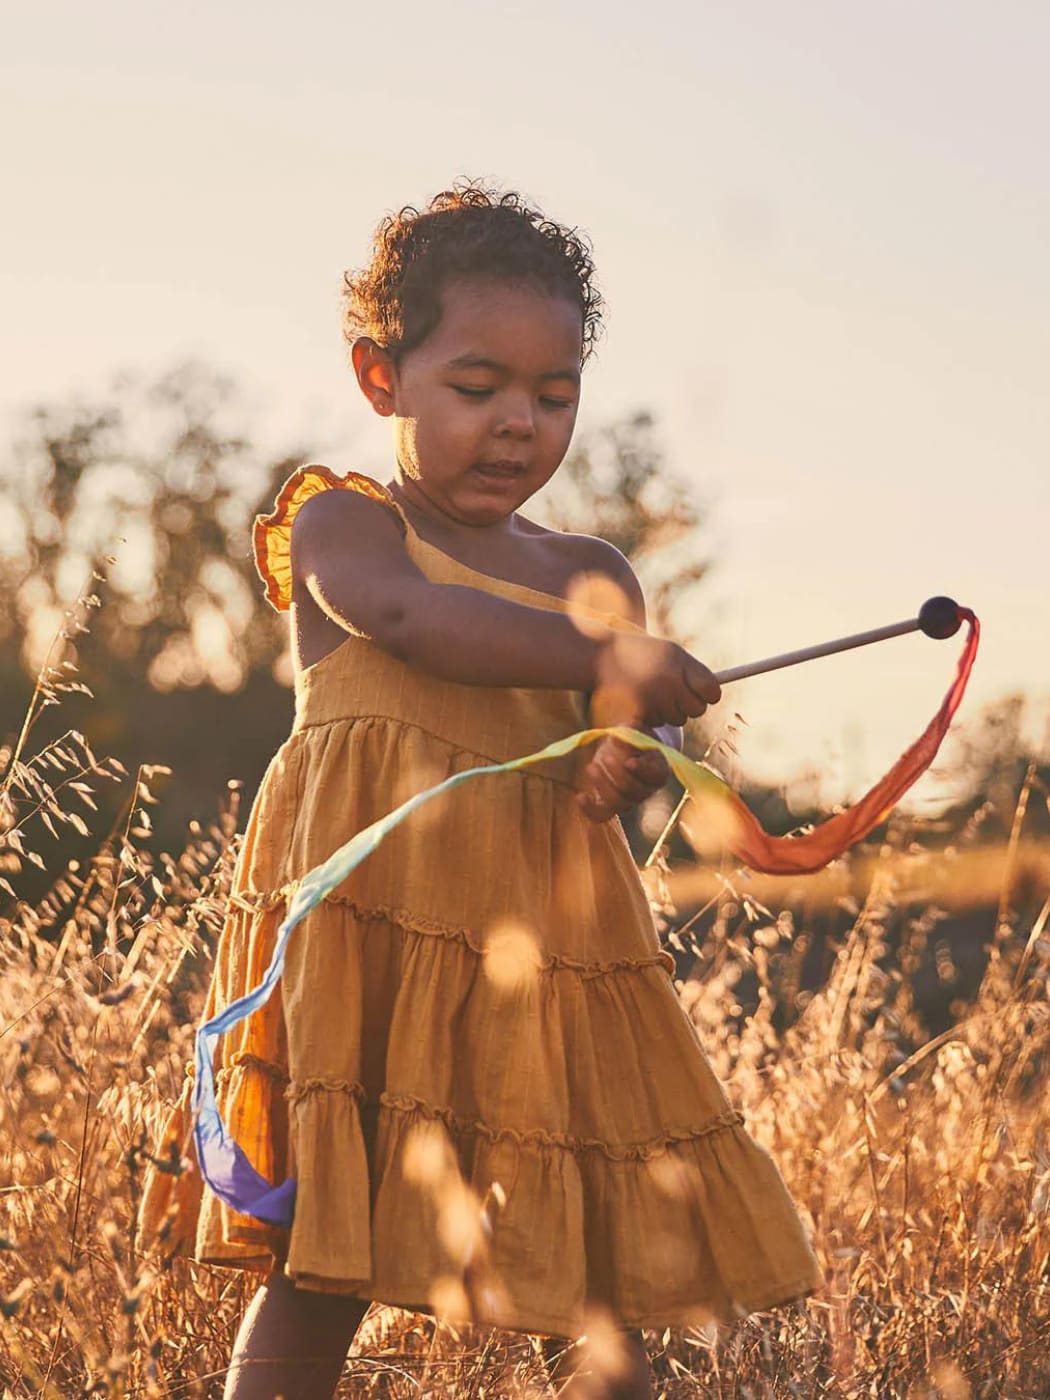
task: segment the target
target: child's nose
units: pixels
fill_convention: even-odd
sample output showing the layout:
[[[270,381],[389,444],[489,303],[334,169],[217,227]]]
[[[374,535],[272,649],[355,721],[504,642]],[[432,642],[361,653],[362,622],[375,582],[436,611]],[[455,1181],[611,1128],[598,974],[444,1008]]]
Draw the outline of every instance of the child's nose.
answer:
[[[497,430],[501,435],[530,436],[534,433],[534,408],[531,397],[526,395],[507,397],[501,404],[501,413]]]

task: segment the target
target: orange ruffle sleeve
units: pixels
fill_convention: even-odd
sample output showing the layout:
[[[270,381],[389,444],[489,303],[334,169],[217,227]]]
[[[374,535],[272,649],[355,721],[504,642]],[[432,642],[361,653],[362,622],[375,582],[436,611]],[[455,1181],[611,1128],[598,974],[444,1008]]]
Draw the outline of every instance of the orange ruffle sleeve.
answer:
[[[288,611],[292,601],[292,575],[290,543],[293,522],[302,505],[313,496],[334,488],[354,491],[386,504],[397,516],[404,531],[406,524],[403,512],[387,489],[369,477],[352,471],[340,476],[325,465],[311,464],[296,469],[282,485],[275,499],[272,513],[256,515],[253,528],[253,552],[256,569],[264,583],[267,600],[276,611]]]

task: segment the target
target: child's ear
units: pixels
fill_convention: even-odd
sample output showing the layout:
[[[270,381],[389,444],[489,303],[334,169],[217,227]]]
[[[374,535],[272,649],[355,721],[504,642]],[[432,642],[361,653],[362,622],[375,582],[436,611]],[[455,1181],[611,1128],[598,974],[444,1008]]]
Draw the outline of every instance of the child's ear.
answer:
[[[375,412],[383,416],[391,416],[395,413],[394,392],[396,377],[396,367],[390,354],[369,337],[359,337],[354,343],[351,350],[352,364],[360,387]]]

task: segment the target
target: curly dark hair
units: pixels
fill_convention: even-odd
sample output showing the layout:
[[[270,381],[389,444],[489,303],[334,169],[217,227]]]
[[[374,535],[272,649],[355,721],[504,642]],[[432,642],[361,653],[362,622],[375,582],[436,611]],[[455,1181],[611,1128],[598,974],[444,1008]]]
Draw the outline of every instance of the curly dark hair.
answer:
[[[584,324],[581,364],[590,357],[602,328],[603,299],[595,283],[591,247],[586,235],[547,219],[541,212],[528,206],[518,192],[502,192],[476,180],[462,180],[433,197],[422,211],[409,205],[383,219],[376,230],[372,260],[365,269],[343,272],[342,334],[349,350],[359,336],[369,336],[397,359],[423,342],[439,323],[441,312],[441,293],[446,283],[457,276],[484,277],[536,284],[555,294],[565,295],[579,306]]]

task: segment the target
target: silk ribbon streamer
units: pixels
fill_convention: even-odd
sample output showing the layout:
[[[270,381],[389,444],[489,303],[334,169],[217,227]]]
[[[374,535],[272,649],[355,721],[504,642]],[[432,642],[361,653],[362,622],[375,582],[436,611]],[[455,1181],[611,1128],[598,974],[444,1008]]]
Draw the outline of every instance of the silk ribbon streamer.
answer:
[[[195,1144],[202,1177],[214,1193],[235,1211],[275,1225],[290,1226],[293,1217],[296,1185],[293,1177],[276,1186],[258,1172],[229,1133],[218,1110],[215,1091],[214,1050],[219,1037],[268,1001],[283,971],[287,943],[295,926],[356,868],[407,816],[425,803],[464,782],[518,770],[566,755],[607,735],[637,749],[661,751],[674,774],[699,807],[701,822],[710,822],[723,842],[743,864],[763,873],[808,873],[821,868],[873,829],[931,763],[961,701],[975,659],[980,633],[978,620],[970,610],[959,609],[970,628],[953,684],[929,726],[882,780],[856,804],[797,837],[771,837],[746,806],[716,773],[651,736],[623,725],[587,729],[561,739],[535,753],[500,764],[470,768],[414,796],[360,832],[297,882],[278,932],[272,958],[260,984],[200,1026],[197,1032],[193,1102]]]

